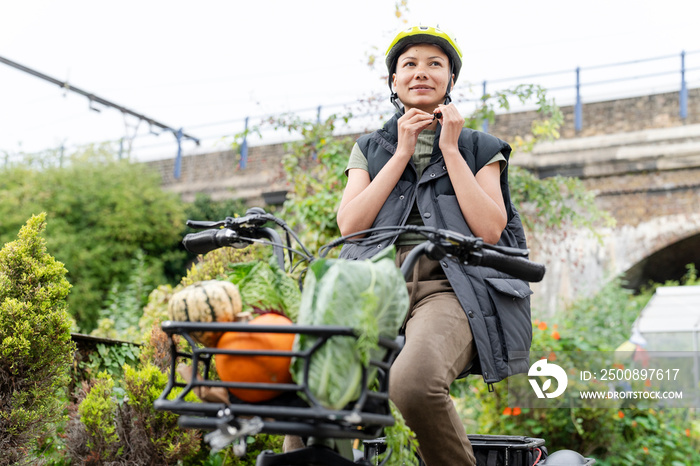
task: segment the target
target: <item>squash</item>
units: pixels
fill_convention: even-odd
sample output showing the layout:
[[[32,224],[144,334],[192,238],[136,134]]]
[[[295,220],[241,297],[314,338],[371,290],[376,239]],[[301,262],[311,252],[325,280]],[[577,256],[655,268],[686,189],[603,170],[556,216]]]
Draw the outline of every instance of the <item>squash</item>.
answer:
[[[216,370],[221,380],[229,382],[262,383],[292,383],[290,370],[291,357],[275,356],[252,356],[221,354],[215,354]],[[268,333],[226,332],[219,340],[217,348],[228,350],[263,350],[292,351],[295,333]],[[266,401],[279,395],[282,391],[229,388],[230,392],[238,398],[247,402],[255,402]],[[270,312],[254,318],[246,325],[292,325],[291,320],[282,315]]]
[[[242,309],[242,301],[238,288],[231,282],[220,280],[209,280],[192,284],[177,292],[171,297],[168,307],[170,319],[176,321],[205,322],[232,322]],[[193,332],[192,337],[204,346],[215,347],[223,332]]]

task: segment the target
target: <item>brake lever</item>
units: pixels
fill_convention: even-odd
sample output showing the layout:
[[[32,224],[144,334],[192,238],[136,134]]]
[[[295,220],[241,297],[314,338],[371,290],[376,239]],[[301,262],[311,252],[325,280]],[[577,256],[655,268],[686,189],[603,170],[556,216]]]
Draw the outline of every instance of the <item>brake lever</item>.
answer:
[[[267,213],[264,209],[258,207],[254,207],[247,210],[246,215],[239,217],[226,217],[226,219],[221,221],[207,221],[187,220],[186,225],[191,228],[198,229],[204,229],[227,228],[236,229],[248,226],[255,228],[262,226],[269,221],[274,221],[274,217]]]
[[[438,229],[435,234],[439,236],[450,243],[457,246],[466,247],[470,249],[480,249],[483,245],[483,240],[480,238],[471,236],[467,236],[450,230]]]
[[[220,228],[225,226],[225,221],[207,221],[187,220],[186,223],[187,226],[194,229],[207,229]]]
[[[510,256],[527,258],[529,255],[529,249],[524,249],[499,245],[495,245],[483,242],[481,238],[477,237],[467,236],[461,234],[450,230],[444,230],[440,229],[437,233],[449,242],[469,247],[474,252],[484,249],[490,249]]]
[[[261,208],[255,207],[249,209],[243,217],[227,217],[225,220],[224,226],[228,228],[237,228],[249,226],[253,228],[261,227],[262,226],[269,221],[274,221],[274,217],[273,217]]]

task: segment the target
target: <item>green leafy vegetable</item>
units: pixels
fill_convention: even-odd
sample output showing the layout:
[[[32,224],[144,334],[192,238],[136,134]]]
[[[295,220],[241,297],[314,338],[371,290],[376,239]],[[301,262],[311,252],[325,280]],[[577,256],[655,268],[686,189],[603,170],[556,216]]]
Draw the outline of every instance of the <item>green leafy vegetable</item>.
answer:
[[[390,409],[395,421],[394,425],[385,428],[386,451],[379,456],[379,461],[387,461],[382,463],[388,466],[418,466],[419,464],[417,453],[419,444],[413,431],[408,427],[403,416],[394,403],[390,401]],[[390,455],[388,460],[385,459]]]
[[[262,261],[255,261],[232,264],[230,267],[229,280],[238,287],[243,304],[243,311],[253,311],[257,309],[263,311],[280,311],[287,315],[292,321],[296,321],[299,310],[299,305],[301,298],[301,293],[294,279],[287,275],[272,258],[269,263]]]
[[[311,393],[328,409],[340,409],[359,397],[362,387],[362,370],[368,366],[371,358],[381,359],[385,351],[378,346],[379,337],[395,338],[408,310],[409,299],[404,279],[400,271],[394,264],[395,248],[390,248],[371,260],[351,261],[340,259],[321,259],[311,265],[307,274],[301,299],[298,323],[304,325],[332,325],[349,326],[356,330],[359,337],[333,337],[311,357],[308,383]],[[298,335],[295,341],[295,350],[303,351],[313,346],[317,338],[305,335]],[[304,360],[299,358],[292,361],[292,377],[300,384],[303,380]],[[376,373],[375,369],[370,373],[369,386],[373,383]]]

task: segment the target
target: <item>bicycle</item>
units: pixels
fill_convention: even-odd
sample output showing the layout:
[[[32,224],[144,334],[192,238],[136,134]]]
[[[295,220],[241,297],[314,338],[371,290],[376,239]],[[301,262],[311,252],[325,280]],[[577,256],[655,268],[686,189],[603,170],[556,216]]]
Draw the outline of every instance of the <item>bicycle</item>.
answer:
[[[391,364],[402,347],[402,335],[393,340],[380,337],[378,343],[384,351],[383,359],[373,360],[363,370],[360,397],[340,410],[328,409],[319,402],[309,388],[309,366],[314,354],[333,337],[359,338],[353,327],[337,326],[257,326],[244,323],[209,323],[165,321],[161,327],[170,339],[171,364],[168,384],[153,407],[180,414],[179,426],[210,431],[204,438],[216,450],[233,443],[235,454],[245,454],[245,438],[258,433],[301,436],[308,439],[305,448],[283,453],[264,451],[257,457],[257,466],[330,465],[341,466],[378,464],[375,455],[383,450],[382,431],[395,423],[389,407],[388,381]],[[427,241],[415,246],[402,265],[401,272],[406,278],[421,255],[425,255],[434,260],[455,260],[466,264],[488,266],[530,282],[540,281],[544,277],[545,266],[527,260],[527,251],[482,243],[481,239],[430,227],[408,225],[367,230],[336,239],[319,250],[320,258],[325,257],[331,249],[366,234],[374,233],[373,242],[408,231],[423,235]],[[302,263],[308,264],[316,259],[284,221],[260,208],[251,208],[241,217],[229,217],[221,221],[187,221],[188,226],[205,231],[186,235],[182,243],[191,253],[202,254],[223,247],[244,248],[256,243],[271,245],[279,267],[293,271]],[[303,380],[283,384],[228,382],[208,378],[215,354],[300,358],[304,363]],[[198,346],[192,336],[193,332],[241,332],[290,333],[313,336],[318,339],[314,347],[302,352],[266,350],[226,350]],[[189,393],[203,388],[274,390],[283,393],[268,402],[246,403],[229,394],[229,402],[189,402],[184,399]],[[471,441],[491,443],[495,448],[538,450],[544,466],[547,454],[543,440],[520,437],[473,435]],[[189,361],[192,368],[188,382],[178,381],[176,369],[180,360]],[[181,335],[189,344],[191,352],[179,351],[174,335]],[[363,440],[365,453],[353,452],[349,440]],[[376,370],[377,383],[369,387],[369,370]],[[286,241],[282,242],[281,235],[268,224],[274,224],[286,233]],[[182,389],[173,400],[167,399],[176,388]],[[285,251],[288,255],[289,266],[285,267]]]

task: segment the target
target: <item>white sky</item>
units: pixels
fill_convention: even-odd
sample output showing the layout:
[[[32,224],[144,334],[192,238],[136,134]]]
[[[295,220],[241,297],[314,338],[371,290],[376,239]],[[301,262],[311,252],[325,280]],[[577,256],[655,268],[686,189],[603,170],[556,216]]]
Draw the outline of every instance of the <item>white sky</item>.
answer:
[[[202,139],[200,151],[214,148],[222,136],[240,132],[247,114],[255,124],[261,115],[327,106],[327,113],[340,111],[338,106],[377,93],[389,96],[380,68],[370,70],[365,59],[375,46],[382,53],[401,24],[394,15],[394,0],[198,0],[125,0],[106,2],[91,0],[0,0],[0,55],[106,99]],[[648,69],[674,72],[649,83],[639,80],[619,84],[624,89],[677,90],[680,82],[680,51],[700,52],[699,3],[695,0],[590,0],[586,2],[521,0],[409,0],[408,22],[437,23],[455,35],[465,55],[465,64],[456,91],[478,97],[482,81],[570,70],[543,83],[547,86],[574,85],[574,68],[582,66],[584,82],[643,72],[616,67],[586,71],[587,67],[667,56],[673,58],[646,64]],[[133,133],[136,121],[111,108],[91,112],[86,98],[0,63],[0,155],[38,151],[63,144],[69,149],[84,143],[114,140]],[[134,158],[166,158],[175,156],[176,146],[171,135],[150,136],[147,125],[141,124],[134,147]],[[613,86],[591,86],[583,91],[588,100],[615,94]],[[700,70],[700,53],[688,55],[685,66]],[[690,87],[700,86],[700,71],[688,72]],[[572,89],[557,100],[562,104],[572,103]],[[183,143],[185,154],[195,151],[193,142]]]

